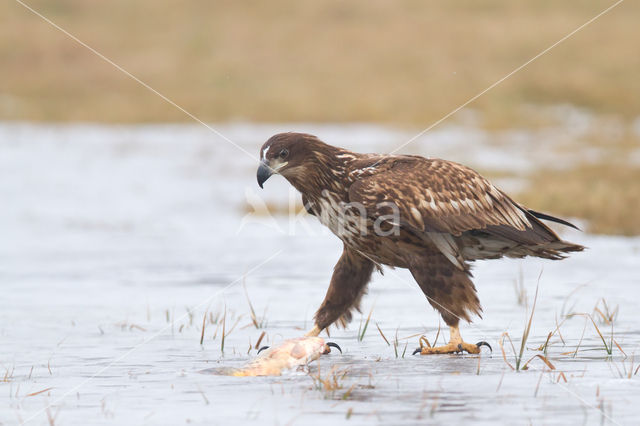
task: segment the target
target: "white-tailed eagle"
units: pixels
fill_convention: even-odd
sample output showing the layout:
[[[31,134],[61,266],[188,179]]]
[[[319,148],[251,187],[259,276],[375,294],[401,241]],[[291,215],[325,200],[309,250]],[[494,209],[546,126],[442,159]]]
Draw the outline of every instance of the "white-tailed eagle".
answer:
[[[338,320],[344,327],[352,318],[351,310],[358,307],[373,271],[381,265],[409,269],[430,303],[438,311],[450,329],[450,342],[445,346],[421,349],[423,354],[463,352],[479,353],[480,344],[468,344],[462,340],[458,327],[460,319],[470,321],[473,314],[480,315],[481,308],[471,276],[469,262],[481,259],[496,259],[504,256],[516,258],[532,256],[550,259],[562,259],[567,252],[583,251],[583,246],[561,240],[541,219],[574,226],[563,220],[530,210],[517,203],[472,169],[450,161],[405,155],[360,154],[326,144],[313,135],[297,133],[282,133],[271,137],[261,148],[261,162],[256,176],[260,187],[274,173],[282,175],[301,193],[304,206],[344,242],[343,253],[335,267],[325,299],[315,315],[315,326],[307,335],[316,335]]]

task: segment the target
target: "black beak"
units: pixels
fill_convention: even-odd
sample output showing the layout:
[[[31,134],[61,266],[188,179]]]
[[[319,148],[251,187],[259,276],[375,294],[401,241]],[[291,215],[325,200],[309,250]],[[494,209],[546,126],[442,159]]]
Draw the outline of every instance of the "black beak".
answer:
[[[332,342],[327,342],[325,345],[325,351],[322,353],[327,354],[331,352],[331,349],[329,348],[333,347],[339,350],[339,351],[342,355],[342,351],[340,347],[336,343]]]
[[[257,171],[257,181],[260,187],[263,188],[263,184],[273,173],[272,169],[271,169],[265,161],[262,161]]]

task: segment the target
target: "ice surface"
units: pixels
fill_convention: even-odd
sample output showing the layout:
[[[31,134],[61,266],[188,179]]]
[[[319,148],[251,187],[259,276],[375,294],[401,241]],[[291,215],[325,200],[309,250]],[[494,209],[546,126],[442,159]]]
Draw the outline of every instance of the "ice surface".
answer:
[[[0,424],[49,424],[48,414],[57,424],[325,424],[459,424],[634,424],[639,413],[640,375],[621,379],[640,343],[638,316],[640,309],[640,240],[567,233],[565,237],[590,248],[562,262],[533,260],[479,262],[474,270],[484,317],[461,329],[466,341],[488,340],[495,350],[491,356],[410,356],[422,332],[432,341],[438,328],[438,317],[405,270],[386,270],[384,277],[376,275],[363,306],[364,318],[373,306],[372,318],[362,342],[358,340],[359,314],[348,330],[332,330],[331,337],[346,352],[327,355],[313,365],[309,375],[300,372],[273,378],[239,378],[201,374],[202,370],[220,366],[238,367],[257,352],[249,348],[265,330],[263,345],[298,336],[312,326],[312,316],[323,297],[333,267],[342,245],[309,216],[293,223],[281,216],[271,221],[245,215],[246,192],[272,200],[287,200],[289,188],[281,178],[272,178],[260,192],[255,181],[256,160],[251,157],[271,133],[292,129],[313,132],[334,143],[365,151],[388,151],[411,136],[408,132],[362,125],[224,125],[218,129],[250,154],[246,154],[199,126],[68,126],[4,123],[0,129],[0,361]],[[558,372],[549,372],[537,358],[527,371],[513,372],[503,360],[498,339],[507,330],[518,347],[526,319],[525,307],[518,305],[514,285],[521,269],[530,305],[541,270],[539,293],[531,334],[524,357],[528,361],[567,312],[591,312],[601,297],[613,309],[619,307],[613,335],[628,356],[627,360],[616,347],[609,358],[594,327],[580,316],[566,320],[551,341],[549,355]],[[474,166],[501,163],[499,155],[512,155],[533,168],[536,164],[526,135],[508,151],[491,149],[486,135],[474,130],[450,128],[429,134],[430,149],[419,143],[406,151],[452,158]],[[328,376],[333,366],[346,374],[336,391],[320,391],[312,375]],[[243,283],[260,321],[265,321],[263,329],[253,327]],[[221,352],[222,317],[226,311],[226,339]],[[611,327],[597,322],[608,342]],[[204,313],[208,313],[202,346],[200,342]],[[388,347],[376,327],[376,323],[391,343]],[[514,364],[510,347],[506,347],[508,361]],[[399,337],[398,358],[392,344]]]

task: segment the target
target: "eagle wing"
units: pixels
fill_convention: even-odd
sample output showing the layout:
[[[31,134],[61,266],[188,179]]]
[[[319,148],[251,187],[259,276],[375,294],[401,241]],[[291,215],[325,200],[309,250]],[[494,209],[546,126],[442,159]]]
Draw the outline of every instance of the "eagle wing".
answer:
[[[406,227],[419,234],[426,234],[447,257],[460,268],[465,268],[459,248],[453,237],[458,236],[465,232],[477,230],[522,244],[541,244],[559,239],[555,233],[475,171],[462,165],[449,161],[411,156],[393,156],[373,161],[360,169],[372,174],[355,181],[349,188],[350,203],[361,203],[364,207],[368,218],[393,217],[393,204],[397,209],[401,227]]]

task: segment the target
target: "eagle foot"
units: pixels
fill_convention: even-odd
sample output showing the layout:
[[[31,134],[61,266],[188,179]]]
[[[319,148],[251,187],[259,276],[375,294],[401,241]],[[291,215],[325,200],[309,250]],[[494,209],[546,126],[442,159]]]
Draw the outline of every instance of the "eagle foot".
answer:
[[[471,344],[464,342],[451,342],[447,345],[434,347],[430,346],[428,343],[423,345],[423,341],[421,338],[421,347],[417,348],[413,353],[414,355],[418,353],[422,355],[443,354],[447,354],[462,353],[466,352],[470,354],[479,354],[481,346],[487,346],[491,350],[492,350],[491,346],[486,342],[483,341],[476,344]]]

